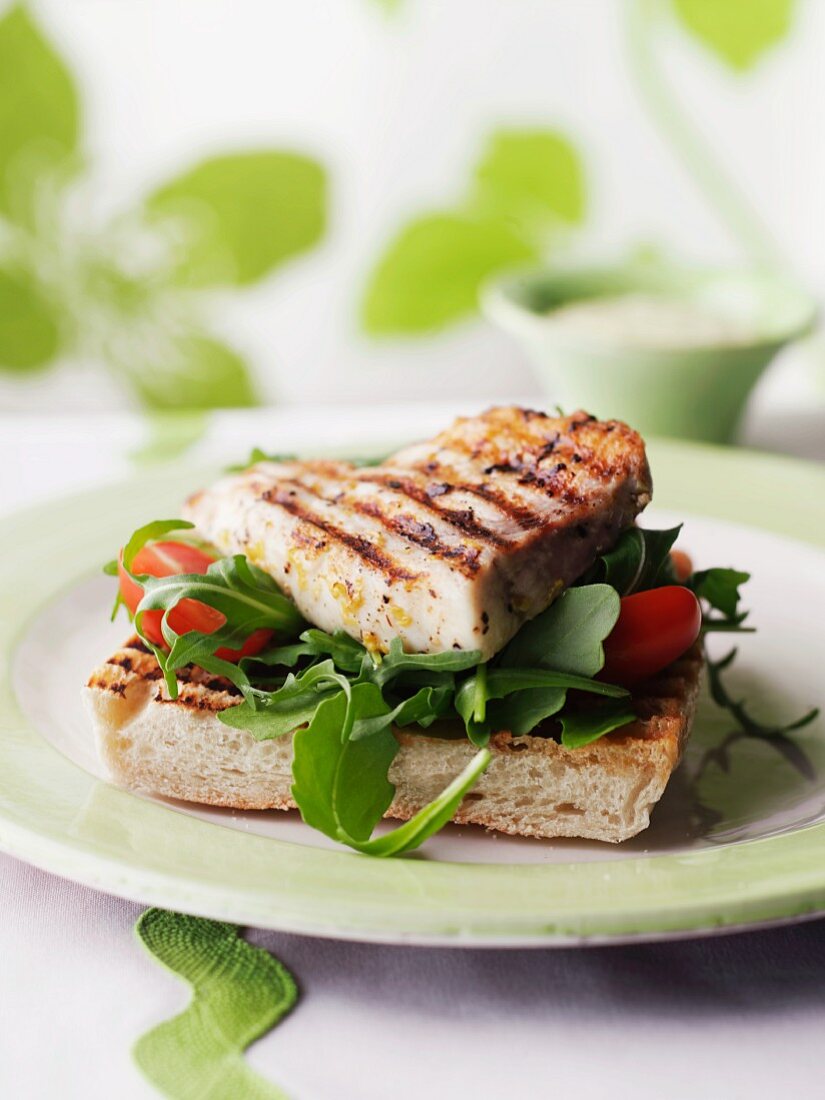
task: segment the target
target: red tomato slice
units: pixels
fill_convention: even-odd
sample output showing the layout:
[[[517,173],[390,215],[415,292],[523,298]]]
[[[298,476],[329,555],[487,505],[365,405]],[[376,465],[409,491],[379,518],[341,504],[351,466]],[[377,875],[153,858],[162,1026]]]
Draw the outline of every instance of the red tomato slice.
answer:
[[[142,548],[135,557],[131,571],[137,575],[145,574],[158,577],[189,573],[205,574],[210,564],[216,559],[202,549],[187,543],[166,541],[153,543]],[[194,630],[208,635],[223,625],[226,616],[203,602],[192,599],[183,599],[169,613],[169,623],[179,635]],[[260,629],[253,632],[238,651],[221,646],[215,654],[218,658],[233,662],[260,652],[269,642],[273,634],[270,629]],[[118,567],[121,597],[133,616],[143,595],[143,588],[130,578],[123,567],[121,550]],[[143,613],[142,628],[147,638],[156,645],[165,645],[161,630],[162,610],[151,610]]]
[[[619,618],[613,630],[604,643],[605,664],[600,676],[604,680],[626,686],[643,681],[666,667],[685,652],[696,640],[700,632],[702,617],[699,601],[689,589],[681,586],[666,586],[622,598]]]

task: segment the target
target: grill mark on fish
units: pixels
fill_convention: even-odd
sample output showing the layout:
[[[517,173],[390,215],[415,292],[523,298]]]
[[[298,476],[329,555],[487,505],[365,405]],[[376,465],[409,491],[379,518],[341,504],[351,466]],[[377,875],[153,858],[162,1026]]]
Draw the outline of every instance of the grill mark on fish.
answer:
[[[411,651],[425,652],[474,647],[493,657],[523,621],[542,611],[559,584],[569,585],[648,501],[651,481],[640,437],[622,424],[599,423],[580,410],[567,417],[541,417],[513,408],[501,408],[478,417],[461,419],[437,436],[403,449],[367,471],[342,462],[328,468],[301,462],[262,467],[222,482],[190,511],[204,532],[262,554],[288,586],[301,568],[298,557],[288,578],[287,554],[296,551],[312,572],[298,577],[293,598],[303,611],[326,629],[343,629],[354,636],[369,633],[376,649],[384,649],[400,634]],[[364,582],[356,600],[328,599],[329,579],[344,576]],[[417,575],[414,583],[393,583],[378,555]],[[400,616],[390,606],[394,586],[410,595]],[[467,552],[478,553],[478,571],[467,565]],[[339,527],[357,541],[355,547],[340,537]]]
[[[386,513],[377,502],[348,497],[342,489],[331,498],[312,485],[297,478],[286,478],[282,480],[327,504],[334,504],[349,508],[378,522],[385,529],[409,542],[426,549],[435,556],[443,559],[456,566],[463,575],[471,578],[479,571],[480,552],[478,548],[446,543],[438,536],[432,525],[416,520],[414,516],[393,516]]]
[[[376,503],[359,501],[347,502],[360,513],[376,520],[386,529],[406,540],[429,551],[433,556],[446,560],[464,575],[471,578],[477,573],[480,567],[480,550],[464,546],[452,546],[440,539],[431,524],[421,522],[410,516],[388,516]]]
[[[260,499],[271,505],[279,506],[290,514],[324,532],[330,539],[337,540],[355,553],[365,564],[381,572],[391,580],[414,581],[419,580],[419,574],[411,572],[403,567],[391,557],[364,537],[351,534],[306,508],[286,492],[275,487],[264,491]],[[306,490],[306,486],[301,484],[301,488]]]
[[[558,462],[548,469],[540,469],[538,465],[524,465],[518,479],[518,483],[525,486],[536,485],[549,495],[554,495],[559,488],[560,476],[568,469],[565,462]]]
[[[545,519],[542,514],[508,497],[504,494],[485,483],[474,483],[460,482],[446,488],[445,492],[453,490],[467,493],[478,497],[493,505],[501,512],[514,522],[523,530],[527,531],[536,529],[545,523]]]
[[[487,543],[498,548],[509,548],[510,540],[480,523],[471,510],[459,510],[443,507],[436,502],[440,494],[436,493],[434,497],[412,480],[391,474],[360,474],[360,480],[384,486],[413,500],[465,534],[479,541]]]

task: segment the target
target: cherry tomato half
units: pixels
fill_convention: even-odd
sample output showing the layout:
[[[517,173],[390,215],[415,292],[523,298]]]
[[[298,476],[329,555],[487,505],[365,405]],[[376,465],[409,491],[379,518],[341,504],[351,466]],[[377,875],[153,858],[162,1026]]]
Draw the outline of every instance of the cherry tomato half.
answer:
[[[188,573],[205,574],[210,564],[216,559],[200,548],[183,542],[164,541],[150,544],[142,548],[135,557],[131,571],[137,575],[146,574],[159,577]],[[178,635],[193,631],[209,634],[221,627],[225,621],[225,615],[201,601],[187,598],[180,601],[169,613],[169,623]],[[268,629],[260,629],[253,632],[239,650],[222,647],[217,649],[215,654],[218,658],[234,662],[244,657],[255,655],[267,645],[274,633]],[[121,597],[133,616],[144,593],[143,588],[132,580],[123,567],[121,550],[118,567]],[[161,630],[162,610],[151,610],[144,613],[142,620],[142,629],[148,639],[156,645],[165,645]]]
[[[620,614],[615,627],[604,643],[605,664],[600,676],[606,681],[626,686],[642,681],[660,671],[684,653],[696,640],[700,632],[702,617],[699,601],[689,589],[681,586],[665,586],[622,598]]]

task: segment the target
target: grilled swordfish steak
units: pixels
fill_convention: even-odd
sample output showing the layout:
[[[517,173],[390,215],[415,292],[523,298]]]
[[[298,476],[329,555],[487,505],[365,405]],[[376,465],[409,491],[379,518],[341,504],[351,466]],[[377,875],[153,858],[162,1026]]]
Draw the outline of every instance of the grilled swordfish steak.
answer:
[[[557,418],[518,407],[501,407],[472,418],[462,418],[431,440],[401,450],[376,467],[358,468],[343,462],[319,461],[262,462],[190,498],[184,514],[222,553],[242,553],[273,576],[310,622],[330,632],[340,628],[374,651],[386,651],[396,635],[411,653],[476,648],[488,659],[506,644],[524,622],[541,612],[606,549],[650,501],[651,478],[641,437],[619,421],[599,421],[583,412]]]

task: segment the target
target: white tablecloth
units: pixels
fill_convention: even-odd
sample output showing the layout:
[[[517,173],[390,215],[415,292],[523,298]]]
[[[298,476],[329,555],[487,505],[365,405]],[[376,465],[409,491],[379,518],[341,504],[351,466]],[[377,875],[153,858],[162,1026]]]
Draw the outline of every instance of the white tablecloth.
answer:
[[[823,1095],[822,1038],[825,1033],[825,921],[781,929],[679,943],[558,951],[482,951],[373,947],[251,931],[250,939],[274,951],[296,974],[303,996],[292,1015],[250,1049],[249,1062],[297,1100],[419,1100],[423,1097],[573,1097],[580,1099],[811,1097]],[[188,989],[143,952],[132,931],[141,906],[113,899],[0,855],[0,1097],[16,1098],[137,1098],[155,1095],[131,1064],[130,1046],[143,1031],[184,1007]],[[137,421],[122,417],[97,422],[0,420],[0,512],[126,474],[143,429]],[[254,427],[237,415],[217,418],[195,455],[243,456],[252,442],[284,451],[321,437],[331,446],[346,444],[371,422],[389,443],[439,425],[446,410],[429,407],[362,413],[340,410],[253,414]]]

